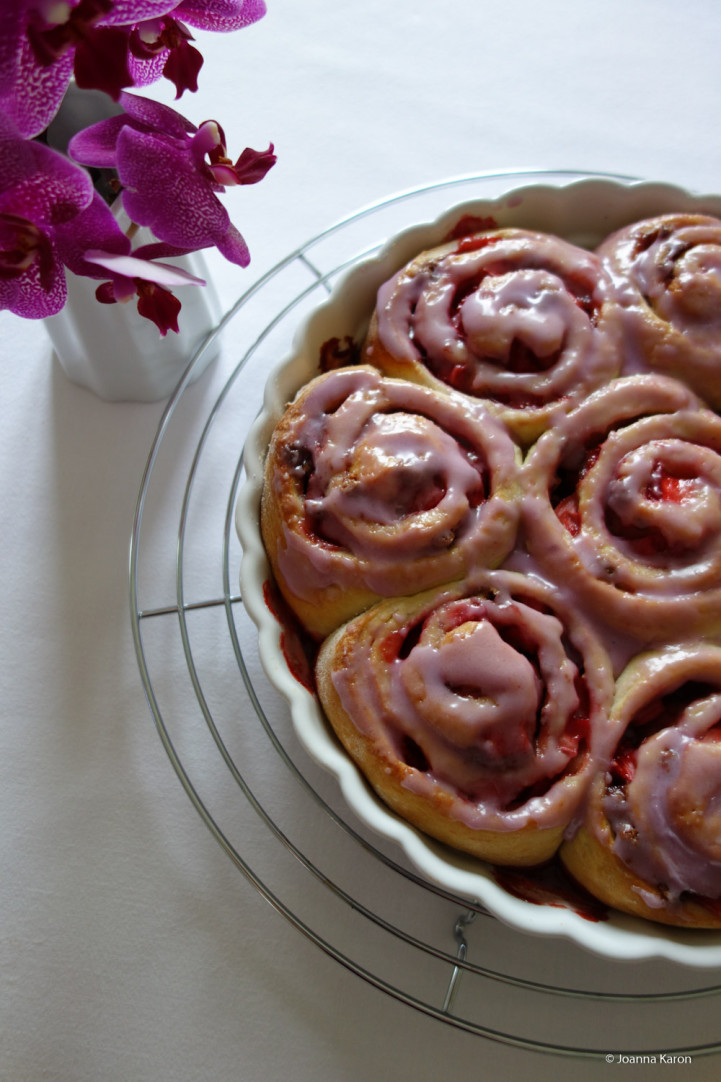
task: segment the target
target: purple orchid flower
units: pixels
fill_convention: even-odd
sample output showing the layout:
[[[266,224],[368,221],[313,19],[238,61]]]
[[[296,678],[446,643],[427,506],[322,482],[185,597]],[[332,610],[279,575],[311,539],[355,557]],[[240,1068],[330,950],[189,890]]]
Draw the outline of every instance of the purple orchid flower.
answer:
[[[234,164],[227,156],[224,133],[215,121],[207,121],[198,128],[175,111],[164,105],[135,95],[122,94],[120,102],[126,113],[99,122],[74,136],[69,145],[70,155],[84,165],[116,169],[121,184],[123,205],[132,220],[151,229],[157,238],[180,249],[195,250],[215,246],[230,261],[246,267],[250,258],[247,246],[216,194],[229,185],[250,184],[260,181],[276,161],[272,146],[261,152],[246,148]]]
[[[187,26],[217,32],[229,32],[241,29],[259,20],[266,12],[265,0],[184,0],[164,16],[146,20],[135,25],[128,36],[129,67],[134,87],[146,86],[163,76],[176,86],[176,100],[186,90],[197,91],[197,77],[203,62],[202,54],[190,44],[194,40]]]
[[[0,4],[0,38],[4,42],[0,58],[0,107],[5,115],[13,119],[22,135],[33,137],[41,133],[55,116],[77,64],[82,82],[92,81],[91,72],[95,69],[101,84],[100,89],[133,83],[127,67],[127,34],[119,29],[122,25],[156,17],[173,8],[173,0],[72,0],[65,3],[55,3],[51,0],[17,0],[12,4]]]
[[[73,73],[79,88],[104,90],[116,101],[123,87],[149,84],[164,75],[175,83],[177,95],[197,88],[197,76],[203,58],[192,46],[188,25],[211,31],[227,32],[245,27],[265,15],[265,0],[188,0],[178,5],[177,0],[68,0],[64,4],[48,0],[16,0],[0,5],[0,111],[14,120],[21,134],[34,138],[48,126],[58,109]]]
[[[68,228],[93,199],[92,183],[88,174],[59,154],[40,144],[22,140],[12,122],[0,116],[0,307],[29,318],[41,318],[55,313],[63,307],[67,294],[63,259],[59,249]]]
[[[43,318],[60,312],[67,298],[65,267],[76,274],[100,280],[110,277],[111,296],[107,287],[99,287],[101,300],[125,300],[137,294],[139,312],[157,324],[161,334],[178,329],[177,319],[180,303],[168,287],[185,284],[205,285],[204,281],[155,259],[182,254],[188,251],[167,245],[149,244],[131,253],[131,242],[119,227],[109,207],[93,189],[89,174],[61,155],[41,144],[22,139],[10,121],[0,116],[0,307],[26,318]]]
[[[73,73],[73,53],[69,52],[59,57],[53,66],[41,66],[36,60],[27,33],[29,16],[28,5],[21,0],[16,4],[0,4],[0,112],[13,121],[22,135],[33,137],[45,129],[57,112]]]

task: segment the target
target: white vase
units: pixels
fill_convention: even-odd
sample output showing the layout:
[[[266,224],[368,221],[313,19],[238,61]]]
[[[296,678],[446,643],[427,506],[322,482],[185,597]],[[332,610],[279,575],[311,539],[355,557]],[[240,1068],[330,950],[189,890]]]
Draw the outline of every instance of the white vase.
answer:
[[[67,378],[109,401],[151,402],[167,398],[176,387],[202,342],[219,322],[221,312],[216,292],[208,278],[207,266],[201,252],[166,261],[206,280],[207,286],[188,285],[172,288],[182,306],[178,317],[179,334],[169,330],[164,338],[151,321],[139,315],[136,302],[100,304],[94,296],[99,281],[68,274],[68,296],[66,305],[60,312],[44,321],[58,361]],[[217,337],[193,367],[189,382],[198,378],[219,352]],[[148,239],[137,234],[136,243],[145,243]]]

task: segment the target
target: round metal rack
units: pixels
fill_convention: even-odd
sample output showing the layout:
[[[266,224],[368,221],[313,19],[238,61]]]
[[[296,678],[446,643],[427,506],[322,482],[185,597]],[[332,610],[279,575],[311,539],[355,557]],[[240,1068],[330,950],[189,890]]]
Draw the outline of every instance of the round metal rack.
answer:
[[[721,1051],[717,1022],[719,985],[714,970],[685,968],[657,959],[632,965],[594,956],[569,941],[529,936],[510,929],[484,911],[420,878],[399,852],[352,820],[334,783],[298,745],[286,707],[259,666],[255,631],[239,595],[240,548],[234,529],[234,508],[242,477],[242,442],[261,404],[268,369],[287,353],[302,315],[321,300],[341,272],[409,222],[433,218],[450,204],[474,197],[491,198],[524,183],[562,184],[586,175],[576,171],[521,171],[474,174],[407,191],[357,212],[307,242],[257,280],[237,302],[193,358],[161,418],[142,479],[130,547],[130,593],[132,628],[142,680],[160,739],[190,800],[227,856],[269,903],[318,948],[374,987],[430,1017],[486,1039],[527,1050],[590,1058],[607,1056],[610,1032],[616,1054],[637,1055],[660,1052],[682,1058]],[[219,356],[196,381],[207,349],[219,349]]]

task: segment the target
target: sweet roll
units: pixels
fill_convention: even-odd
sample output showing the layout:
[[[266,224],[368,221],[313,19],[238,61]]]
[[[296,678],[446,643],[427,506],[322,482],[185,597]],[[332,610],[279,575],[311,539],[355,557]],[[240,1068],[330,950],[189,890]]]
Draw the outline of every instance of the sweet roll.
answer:
[[[596,255],[551,235],[509,227],[467,236],[422,253],[381,286],[361,357],[391,376],[406,378],[438,389],[453,388],[488,403],[522,444],[529,444],[561,413],[619,372],[621,359],[615,347],[615,305],[609,300],[609,284]]]
[[[317,692],[334,731],[379,796],[398,814],[432,837],[478,857],[500,864],[523,866],[545,861],[557,850],[563,834],[576,815],[592,776],[614,746],[607,720],[614,684],[607,654],[588,626],[539,579],[513,572],[498,570],[476,573],[463,582],[404,599],[381,602],[336,631],[321,647],[316,667]]]
[[[325,373],[306,385],[278,423],[267,454],[261,517],[263,538],[276,582],[292,610],[310,634],[319,639],[381,597],[403,595],[463,577],[473,566],[497,566],[514,545],[519,515],[519,451],[508,435],[482,406],[420,386],[385,378],[368,366],[356,366]]]
[[[574,877],[607,905],[664,924],[702,928],[721,928],[721,648],[711,643],[670,645],[634,658],[619,678],[611,717],[622,733],[607,770],[595,778],[583,826],[561,849],[561,860]]]
[[[614,294],[621,309],[625,372],[651,370],[684,379],[711,408],[721,409],[721,221],[709,216],[694,214],[668,214],[637,222],[614,233],[599,246],[597,253],[614,284]]]
[[[621,378],[595,394],[539,439],[524,463],[524,524],[527,547],[550,579],[573,591],[578,603],[614,626],[645,641],[714,632],[721,624],[721,418],[700,406],[691,392],[674,379],[644,375]]]

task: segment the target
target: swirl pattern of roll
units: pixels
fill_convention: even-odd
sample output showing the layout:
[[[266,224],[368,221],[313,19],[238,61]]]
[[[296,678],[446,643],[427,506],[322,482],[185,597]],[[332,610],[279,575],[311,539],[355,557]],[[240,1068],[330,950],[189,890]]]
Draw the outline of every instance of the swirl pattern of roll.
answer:
[[[721,409],[721,220],[698,214],[668,214],[637,222],[614,233],[599,246],[597,252],[614,284],[616,298],[621,308],[626,372],[651,370],[684,379],[711,408]]]
[[[397,813],[430,836],[482,859],[505,865],[532,865],[548,859],[557,849],[600,763],[605,764],[615,741],[607,722],[613,691],[613,679],[607,654],[587,625],[538,578],[497,570],[477,573],[464,582],[404,599],[379,603],[337,631],[322,645],[315,670],[319,696],[333,729],[379,796]]]
[[[621,378],[599,391],[538,440],[524,463],[526,491],[524,522],[527,547],[551,580],[568,586],[582,604],[615,627],[647,642],[715,631],[721,627],[721,418],[699,405],[693,394],[677,381],[654,374]]]
[[[583,825],[573,839],[563,844],[561,859],[573,876],[604,902],[616,908],[663,924],[711,928],[721,928],[721,647],[704,642],[666,647],[637,656],[620,676],[611,716],[622,733],[608,770],[595,778]]]
[[[616,307],[609,299],[609,284],[597,256],[555,236],[526,230],[507,228],[468,236],[423,253],[381,286],[362,353],[363,361],[374,365],[390,376],[401,377],[441,389],[450,387],[487,402],[523,445],[530,444],[556,417],[620,371],[621,357],[615,347]]]
[[[289,605],[307,631],[319,639],[381,597],[403,595],[463,577],[473,565],[496,566],[514,546],[520,510],[519,451],[504,429],[477,403],[470,408],[466,399],[380,376],[376,369],[359,365],[326,373],[305,386],[277,424],[267,455],[261,513],[262,535],[276,582]]]

